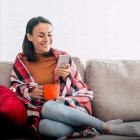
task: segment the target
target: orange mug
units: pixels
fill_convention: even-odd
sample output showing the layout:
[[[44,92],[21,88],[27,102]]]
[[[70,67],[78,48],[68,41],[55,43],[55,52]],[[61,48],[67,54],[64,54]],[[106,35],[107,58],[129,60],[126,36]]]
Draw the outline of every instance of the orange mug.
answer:
[[[60,94],[60,85],[56,84],[44,84],[44,94],[43,95],[45,100],[50,100],[58,98]]]

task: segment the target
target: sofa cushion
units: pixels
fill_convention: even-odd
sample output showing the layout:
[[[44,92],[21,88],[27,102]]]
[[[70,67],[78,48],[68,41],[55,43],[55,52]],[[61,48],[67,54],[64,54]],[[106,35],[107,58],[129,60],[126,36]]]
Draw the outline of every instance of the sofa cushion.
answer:
[[[20,127],[24,127],[27,126],[27,111],[23,103],[16,97],[14,93],[7,88],[3,86],[0,85],[0,117],[2,120],[6,120],[10,122],[16,126]]]
[[[107,60],[88,60],[86,66],[86,80],[87,84],[91,87],[94,92],[94,108],[93,110],[94,116],[99,118],[105,121],[112,119],[122,118],[125,121],[133,121],[140,120],[140,68],[140,61],[136,60],[113,60],[115,61]]]
[[[11,62],[5,62],[7,61],[3,62],[5,61],[0,61],[0,74],[1,72],[0,79],[0,84],[5,86],[10,87],[10,74],[12,70],[13,66],[13,63]]]
[[[72,58],[77,68],[81,75],[83,81],[85,81],[85,72],[83,63],[82,63],[78,57],[74,57]]]

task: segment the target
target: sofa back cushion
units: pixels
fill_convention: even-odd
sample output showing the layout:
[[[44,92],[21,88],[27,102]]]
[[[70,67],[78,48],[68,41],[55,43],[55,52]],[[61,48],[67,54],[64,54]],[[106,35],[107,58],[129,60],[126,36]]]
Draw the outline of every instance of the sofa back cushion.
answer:
[[[11,62],[6,62],[0,61],[0,85],[4,85],[5,86],[10,87],[10,74],[12,70],[13,67],[13,63]],[[73,59],[79,71],[80,72],[83,79],[84,81],[85,79],[85,73],[83,64],[78,57],[73,57]]]
[[[80,73],[83,80],[84,82],[85,80],[85,71],[84,66],[80,59],[78,57],[74,57],[72,58],[76,66]]]
[[[12,62],[2,62],[1,60],[0,65],[0,85],[4,85],[5,86],[10,87],[10,74],[12,70],[13,64]]]
[[[99,118],[105,121],[112,119],[122,118],[125,122],[126,121],[140,120],[140,61],[136,60],[113,60],[115,61],[107,60],[88,60],[86,66],[86,80],[87,84],[91,87],[94,92],[94,108],[93,110],[94,116]]]

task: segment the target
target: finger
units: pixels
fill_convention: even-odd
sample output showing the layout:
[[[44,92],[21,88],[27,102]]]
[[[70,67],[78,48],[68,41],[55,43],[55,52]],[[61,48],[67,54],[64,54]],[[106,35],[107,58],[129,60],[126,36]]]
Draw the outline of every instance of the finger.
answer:
[[[55,71],[65,70],[64,69],[66,68],[60,67],[56,68]]]
[[[37,87],[33,90],[37,92],[39,91],[39,92],[43,91],[43,88],[39,87]]]
[[[38,89],[38,93],[39,92],[43,93],[45,91],[42,89]]]
[[[38,96],[40,95],[36,96],[37,99],[43,99],[43,96]]]
[[[68,72],[69,74],[70,70],[71,69],[58,68],[60,69],[56,69],[55,72],[60,72],[58,71],[63,72],[61,71]]]
[[[40,85],[36,87],[40,88],[38,89],[43,89],[43,85]]]
[[[41,96],[40,96],[35,92],[31,94],[31,97],[36,99],[40,99]]]
[[[36,92],[34,95],[36,98],[41,97],[43,97],[43,92]]]
[[[39,92],[38,95],[43,97],[43,92]]]
[[[63,68],[65,67],[61,68],[63,67],[59,68],[61,67],[57,68],[56,67],[55,72],[60,71],[70,72],[70,68]]]
[[[69,75],[67,74],[62,74],[58,73],[60,74],[56,74],[64,78],[65,78]]]
[[[60,71],[55,73],[56,75],[60,75],[63,76],[61,75],[66,76],[70,74],[68,72]]]
[[[45,91],[42,89],[36,89],[35,92],[38,93],[43,93]]]
[[[65,64],[65,67],[70,68],[70,64]]]
[[[66,69],[70,67],[70,64],[63,63],[63,65],[62,63],[60,67],[57,68],[62,68]]]

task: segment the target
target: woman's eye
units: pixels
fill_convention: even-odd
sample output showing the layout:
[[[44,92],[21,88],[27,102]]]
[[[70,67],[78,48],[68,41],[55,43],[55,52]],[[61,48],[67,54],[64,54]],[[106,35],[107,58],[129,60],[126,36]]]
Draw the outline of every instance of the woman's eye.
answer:
[[[39,35],[38,37],[44,37],[40,35]]]

